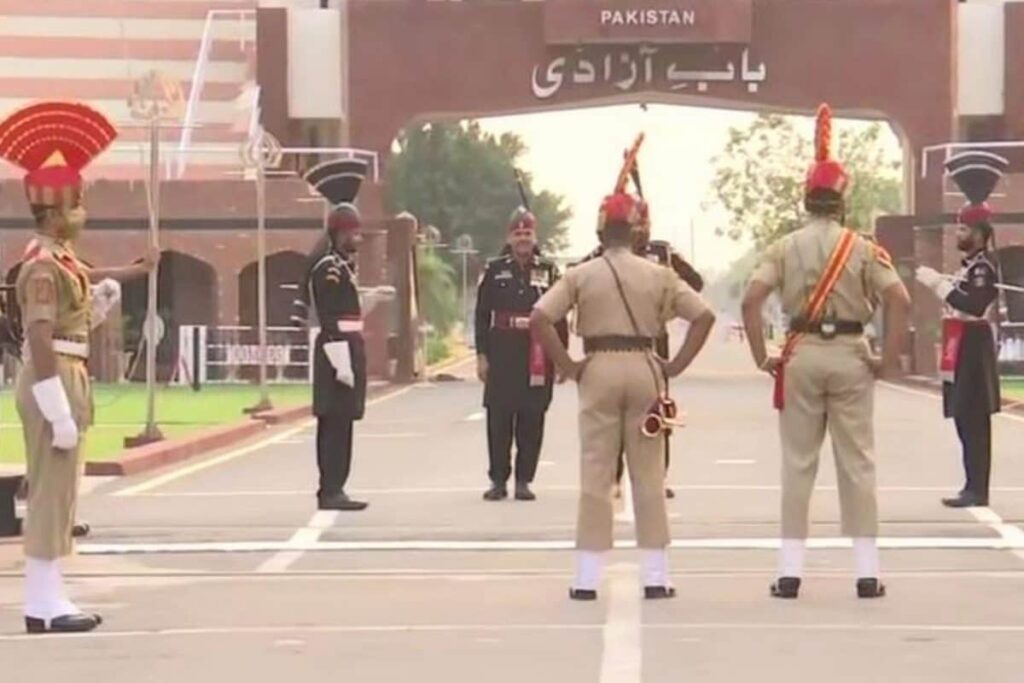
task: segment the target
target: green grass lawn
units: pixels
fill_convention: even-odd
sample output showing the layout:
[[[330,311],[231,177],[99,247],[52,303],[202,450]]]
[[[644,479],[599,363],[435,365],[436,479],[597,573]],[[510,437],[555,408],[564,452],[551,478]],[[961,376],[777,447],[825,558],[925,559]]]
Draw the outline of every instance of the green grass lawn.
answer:
[[[1024,401],[1024,377],[1005,377],[1001,379],[1001,388],[1003,397],[1007,399]]]
[[[256,404],[259,397],[259,387],[248,385],[209,385],[196,392],[187,387],[158,387],[156,401],[156,419],[164,436],[171,438],[216,426],[246,419],[242,409]],[[122,385],[98,385],[94,387],[96,412],[95,423],[88,433],[86,444],[86,458],[93,461],[114,459],[123,449],[123,438],[139,434],[144,425],[146,414],[146,394],[144,385],[126,384]],[[0,462],[16,463],[24,461],[24,445],[12,389],[6,387],[0,394]],[[311,402],[311,388],[307,385],[270,385],[270,395],[274,406],[279,408],[305,404]]]

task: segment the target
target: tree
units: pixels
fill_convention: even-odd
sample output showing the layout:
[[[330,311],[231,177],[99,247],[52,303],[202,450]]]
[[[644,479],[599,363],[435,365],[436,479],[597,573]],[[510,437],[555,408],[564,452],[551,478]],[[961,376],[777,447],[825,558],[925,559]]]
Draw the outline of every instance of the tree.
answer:
[[[459,316],[459,302],[455,282],[455,270],[447,263],[431,248],[421,252],[417,260],[417,274],[420,290],[420,309],[423,319],[431,324],[441,338],[446,336]]]
[[[390,212],[409,211],[423,223],[436,226],[441,232],[443,242],[450,244],[461,234],[471,234],[476,249],[484,255],[496,255],[505,241],[507,220],[520,201],[514,180],[514,165],[526,150],[521,138],[512,134],[497,136],[484,132],[477,122],[462,123],[438,123],[411,127],[402,132],[397,140],[398,151],[390,163],[385,183],[385,202]],[[538,219],[538,236],[543,249],[556,250],[565,247],[568,222],[573,216],[563,197],[547,191],[533,192],[531,175],[524,173],[523,178],[531,208]]]
[[[731,218],[731,227],[724,231],[736,240],[746,233],[761,248],[801,225],[805,218],[803,207],[804,177],[813,157],[812,136],[799,133],[791,118],[773,114],[761,114],[746,128],[730,128],[729,138],[722,152],[712,162],[716,167],[712,188],[712,198],[724,208]],[[893,160],[881,143],[882,127],[877,123],[857,128],[845,127],[837,121],[838,139],[833,153],[842,162],[851,180],[846,202],[848,227],[871,232],[876,214],[896,212],[900,209],[902,188],[899,160]]]

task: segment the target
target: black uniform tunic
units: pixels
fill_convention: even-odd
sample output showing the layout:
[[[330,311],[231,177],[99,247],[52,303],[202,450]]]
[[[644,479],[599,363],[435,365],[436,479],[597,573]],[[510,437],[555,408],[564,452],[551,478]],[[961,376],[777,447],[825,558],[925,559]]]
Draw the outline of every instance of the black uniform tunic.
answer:
[[[332,250],[316,261],[310,273],[309,282],[310,300],[319,320],[320,330],[316,340],[314,355],[313,411],[317,417],[334,417],[350,420],[360,420],[364,415],[366,395],[366,357],[364,340],[361,332],[351,330],[362,322],[354,260]],[[337,381],[335,370],[323,349],[324,344],[338,341],[348,341],[354,379],[354,388]]]
[[[958,359],[954,380],[943,384],[944,414],[949,417],[971,413],[993,414],[1000,411],[1000,388],[995,345],[991,327],[986,318],[987,311],[997,297],[997,271],[986,250],[963,259],[963,266],[955,287],[944,301],[959,317],[967,319]]]
[[[506,248],[500,256],[488,262],[478,288],[475,321],[476,351],[488,358],[489,372],[484,395],[485,407],[514,411],[527,408],[547,409],[552,397],[553,365],[549,358],[546,362],[545,381],[541,386],[530,387],[530,331],[526,323],[536,302],[560,277],[555,262],[536,254],[524,269]],[[520,329],[509,329],[505,321],[510,316],[519,321]],[[563,321],[556,326],[563,341],[567,341],[567,329]]]

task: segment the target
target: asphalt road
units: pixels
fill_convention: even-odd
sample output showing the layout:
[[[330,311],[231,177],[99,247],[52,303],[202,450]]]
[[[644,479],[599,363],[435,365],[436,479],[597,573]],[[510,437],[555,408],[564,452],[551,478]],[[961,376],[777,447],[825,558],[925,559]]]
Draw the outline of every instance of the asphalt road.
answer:
[[[988,683],[1024,680],[1024,466],[1019,459],[1024,420],[1008,415],[996,420],[992,510],[946,510],[938,499],[960,488],[957,442],[935,396],[899,388],[879,386],[877,413],[883,568],[891,595],[882,601],[858,601],[854,594],[851,551],[838,536],[838,512],[830,450],[825,449],[813,510],[815,540],[800,601],[776,602],[766,594],[775,566],[779,450],[768,380],[752,372],[741,344],[718,340],[675,388],[690,423],[675,439],[671,483],[679,495],[670,505],[675,541],[672,556],[676,601],[642,602],[628,505],[618,515],[619,542],[598,602],[584,605],[567,600],[578,471],[575,388],[563,385],[556,393],[536,485],[538,502],[484,503],[486,459],[480,386],[464,366],[464,381],[415,385],[376,401],[358,428],[351,491],[372,501],[365,513],[317,513],[314,508],[315,461],[309,424],[275,433],[273,440],[225,451],[160,472],[122,480],[90,481],[81,509],[95,531],[68,565],[72,595],[84,607],[102,612],[107,622],[94,634],[57,638],[22,635],[20,546],[0,543],[0,681],[54,681],[371,681],[520,682],[525,680],[618,683],[677,681],[960,681],[983,676]]]

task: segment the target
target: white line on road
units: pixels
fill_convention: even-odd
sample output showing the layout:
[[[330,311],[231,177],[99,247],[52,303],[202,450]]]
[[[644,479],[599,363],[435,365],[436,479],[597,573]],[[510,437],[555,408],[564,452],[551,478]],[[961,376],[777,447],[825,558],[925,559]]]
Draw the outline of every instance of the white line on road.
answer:
[[[1017,526],[1007,523],[994,511],[989,508],[966,508],[978,522],[986,525],[995,532],[999,534],[1000,538],[1013,545],[1012,554],[1024,561],[1024,530]]]
[[[571,540],[412,540],[390,541],[307,541],[294,539],[287,541],[248,541],[153,543],[84,543],[77,547],[80,555],[122,555],[232,553],[296,551],[366,552],[373,551],[555,551],[574,550],[575,542]],[[878,538],[879,548],[896,550],[947,549],[974,549],[1003,550],[1024,549],[1024,539],[1018,540],[999,537],[955,537],[882,537]],[[676,539],[671,544],[672,549],[771,550],[779,549],[778,538],[707,538],[703,539]],[[845,549],[851,547],[851,539],[840,537],[821,537],[807,540],[810,549]],[[635,549],[637,544],[632,540],[619,540],[614,543],[616,549]]]
[[[314,425],[316,420],[308,420],[296,427],[280,433],[272,437],[255,442],[244,447],[229,451],[219,456],[203,460],[178,468],[134,486],[130,486],[113,493],[114,496],[133,496],[156,488],[198,472],[208,469],[291,438]],[[404,394],[411,390],[414,384],[391,392],[367,402],[368,407]]]
[[[480,421],[484,420],[486,414],[482,411],[478,411],[470,414],[464,420],[470,422]]]
[[[317,543],[324,530],[331,527],[337,519],[339,512],[320,510],[313,515],[306,527],[298,529],[287,543],[295,550],[282,550],[261,564],[257,571],[261,573],[284,572],[301,557],[306,546]]]
[[[107,631],[99,630],[86,633],[53,634],[41,639],[38,635],[22,634],[0,635],[0,642],[31,642],[49,648],[57,640],[106,640],[203,636],[235,636],[239,635],[368,633],[373,634],[414,634],[472,632],[476,633],[596,631],[605,627],[602,623],[539,623],[535,624],[398,624],[376,625],[290,625],[235,627],[205,627],[128,631]],[[824,630],[836,632],[963,633],[1024,634],[1024,624],[876,624],[861,622],[833,623],[754,622],[664,623],[642,624],[642,630],[671,631],[727,631],[740,630],[770,633],[777,632],[809,632]]]
[[[756,460],[750,459],[720,459],[714,461],[716,465],[751,465],[756,463]]]
[[[235,490],[231,491],[175,491],[132,494],[141,497],[173,498],[180,497],[246,497],[307,496],[311,493],[307,490]],[[372,488],[353,489],[352,493],[362,495],[449,494],[479,493],[480,487],[455,487]],[[758,491],[773,492],[781,490],[779,485],[705,484],[683,485],[670,483],[675,491],[730,491],[743,492]],[[914,492],[941,493],[950,491],[950,486],[883,486],[878,488],[879,492],[900,493]],[[553,492],[578,491],[578,485],[550,485],[531,488],[538,493]],[[995,486],[990,489],[995,493],[1024,493],[1024,486]],[[834,491],[838,488],[833,485],[816,486],[816,491]],[[550,466],[556,464],[549,461],[541,461],[540,466]]]
[[[134,496],[196,473],[216,466],[289,439],[311,427],[316,421],[308,420],[297,427],[287,430],[273,437],[261,440],[244,447],[229,451],[219,456],[199,461],[171,471],[143,482],[134,486],[130,486],[115,492],[111,495],[119,497]]]
[[[609,602],[602,631],[603,646],[600,673],[600,683],[640,683],[642,666],[642,625],[640,599],[638,592],[639,578],[638,568],[634,563],[611,566],[607,583],[609,591]]]

